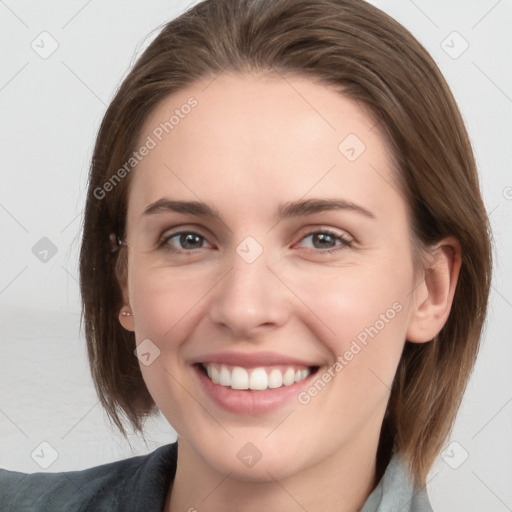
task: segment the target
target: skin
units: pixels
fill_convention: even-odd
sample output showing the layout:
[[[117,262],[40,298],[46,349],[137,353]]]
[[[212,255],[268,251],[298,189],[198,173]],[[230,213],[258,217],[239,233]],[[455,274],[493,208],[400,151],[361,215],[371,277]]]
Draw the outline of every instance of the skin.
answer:
[[[138,165],[132,174],[127,216],[128,273],[123,286],[125,303],[120,320],[125,328],[135,332],[137,344],[148,338],[160,349],[160,355],[148,366],[140,364],[144,379],[158,407],[178,433],[179,450],[177,472],[166,503],[166,510],[243,511],[354,511],[359,510],[376,484],[375,461],[379,434],[395,371],[406,339],[415,343],[429,342],[447,320],[460,265],[460,248],[454,239],[443,240],[429,258],[431,270],[417,269],[413,263],[408,207],[397,185],[386,139],[370,117],[353,102],[332,89],[300,76],[223,74],[195,84],[164,99],[149,116],[141,132],[140,143],[192,95],[199,103]],[[306,406],[293,399],[272,413],[252,417],[228,412],[215,405],[197,384],[190,362],[204,354],[226,350],[255,352],[267,350],[297,357],[321,366],[318,375],[326,372],[362,331],[398,302],[402,309]],[[278,220],[278,208],[285,202],[314,198],[344,199],[371,211],[373,218],[351,210],[332,210]],[[219,211],[223,221],[171,212],[143,216],[144,208],[163,197],[209,203]],[[183,248],[177,236],[166,244],[181,252],[171,253],[157,246],[160,238],[184,229],[205,237],[194,249]],[[337,148],[348,134],[355,134],[367,147],[355,161],[349,161]],[[253,263],[246,263],[235,250],[248,235],[253,237],[264,251]],[[263,454],[253,467],[245,467],[236,454],[249,441]],[[333,233],[329,254],[312,234],[327,229]],[[352,242],[341,246],[336,235]]]

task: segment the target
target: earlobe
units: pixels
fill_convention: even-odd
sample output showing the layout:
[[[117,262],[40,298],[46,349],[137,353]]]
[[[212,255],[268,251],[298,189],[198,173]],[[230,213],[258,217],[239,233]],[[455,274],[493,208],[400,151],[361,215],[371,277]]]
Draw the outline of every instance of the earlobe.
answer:
[[[129,304],[129,298],[127,272],[127,263],[125,251],[121,251],[118,257],[115,270],[117,279],[121,290],[124,304],[119,313],[119,321],[126,330],[133,332],[135,330],[134,325],[133,313],[130,305]],[[111,241],[114,243],[111,236]]]
[[[121,324],[126,330],[134,332],[134,323],[133,314],[130,307],[128,306],[124,306],[121,310],[119,314],[119,320]]]
[[[416,343],[423,343],[432,340],[440,331],[446,322],[450,312],[461,266],[461,251],[459,242],[453,237],[448,237],[434,246],[430,252],[429,257],[431,264],[422,274],[422,279],[413,292],[414,296],[413,309],[407,333],[407,340]]]

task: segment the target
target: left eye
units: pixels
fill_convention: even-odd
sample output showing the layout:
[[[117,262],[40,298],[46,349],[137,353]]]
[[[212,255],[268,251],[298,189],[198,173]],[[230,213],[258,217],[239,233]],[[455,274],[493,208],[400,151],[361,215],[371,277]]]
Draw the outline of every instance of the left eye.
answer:
[[[204,243],[209,245],[204,237],[196,233],[192,232],[184,232],[171,235],[165,238],[163,242],[168,245],[171,249],[178,250],[186,250],[199,249],[204,247]]]
[[[350,246],[351,243],[352,242],[339,235],[324,231],[322,232],[317,232],[311,233],[303,238],[301,241],[303,242],[309,239],[309,243],[305,243],[305,247],[315,249],[331,249],[338,246]]]

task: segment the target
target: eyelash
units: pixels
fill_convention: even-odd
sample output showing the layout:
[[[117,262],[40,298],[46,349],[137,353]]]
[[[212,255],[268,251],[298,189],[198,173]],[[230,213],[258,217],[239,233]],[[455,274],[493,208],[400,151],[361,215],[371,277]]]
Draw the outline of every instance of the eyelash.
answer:
[[[329,254],[352,246],[353,242],[352,240],[327,229],[308,232],[305,236],[302,237],[300,241],[312,236],[321,234],[330,236],[341,243],[332,248],[324,249],[308,248],[309,251],[314,251],[323,254]],[[206,238],[200,234],[194,231],[179,231],[162,237],[159,243],[158,248],[172,254],[187,253],[193,253],[197,249],[180,249],[178,250],[171,247],[168,242],[174,238],[184,235],[195,235],[206,241]],[[199,250],[204,248],[200,247]]]

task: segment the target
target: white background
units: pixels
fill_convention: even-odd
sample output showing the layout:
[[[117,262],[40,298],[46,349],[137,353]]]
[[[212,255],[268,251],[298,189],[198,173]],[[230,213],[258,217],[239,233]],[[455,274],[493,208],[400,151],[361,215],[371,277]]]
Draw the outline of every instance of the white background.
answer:
[[[129,444],[109,427],[97,401],[87,365],[84,341],[79,329],[78,254],[87,172],[96,133],[107,104],[135,59],[164,24],[188,7],[188,2],[84,1],[17,1],[0,1],[1,72],[0,81],[1,124],[0,251],[0,467],[30,472],[43,470],[35,461],[53,471],[79,469],[149,451],[162,444],[176,440],[174,431],[163,418],[148,424],[147,444],[133,435]],[[428,49],[447,78],[465,118],[476,153],[485,203],[493,226],[496,251],[495,273],[487,326],[478,362],[465,396],[446,457],[440,457],[431,472],[428,487],[435,511],[502,512],[512,509],[512,335],[512,288],[511,269],[512,169],[512,1],[372,1],[407,27]],[[58,250],[43,263],[32,249],[45,236]],[[54,39],[59,47],[45,60],[30,45],[42,46],[48,51]]]

